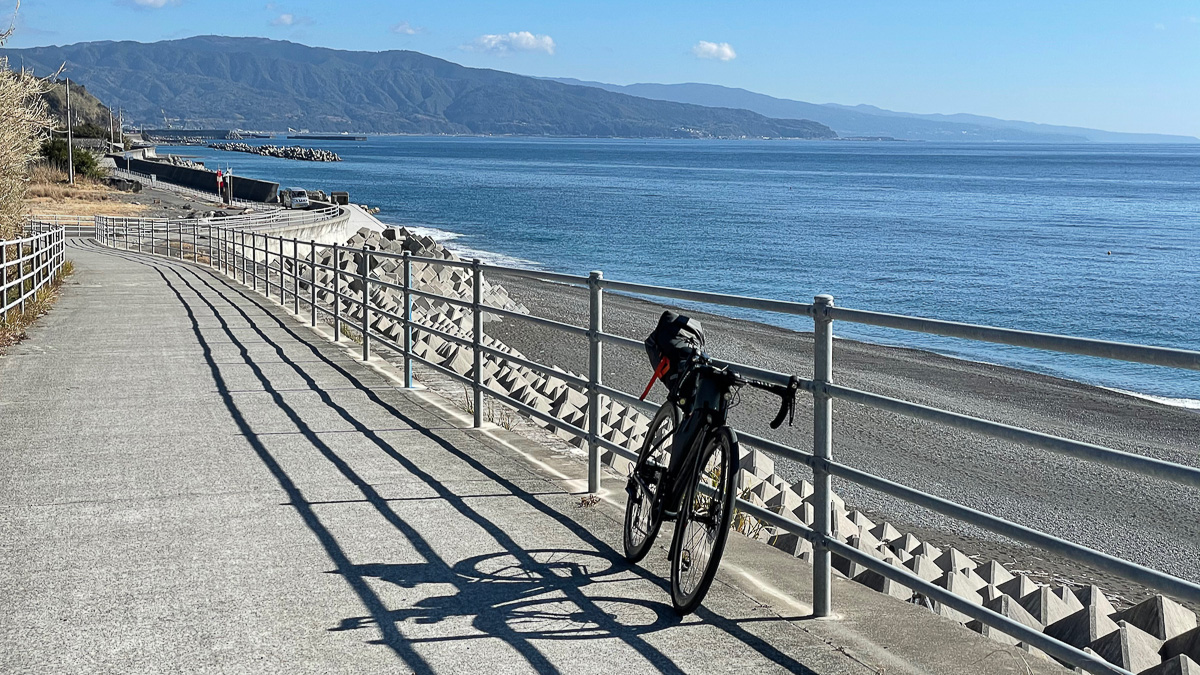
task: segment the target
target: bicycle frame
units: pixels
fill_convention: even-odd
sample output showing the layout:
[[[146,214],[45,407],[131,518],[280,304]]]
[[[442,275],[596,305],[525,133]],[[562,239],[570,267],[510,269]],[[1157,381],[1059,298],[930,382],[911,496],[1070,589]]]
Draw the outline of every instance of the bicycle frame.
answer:
[[[671,519],[677,517],[683,497],[687,492],[688,482],[693,476],[708,429],[724,426],[726,422],[731,390],[739,382],[736,376],[723,369],[716,368],[706,363],[694,365],[680,388],[682,392],[692,392],[690,402],[687,394],[681,396],[678,406],[687,410],[677,428],[662,442],[671,441],[671,460],[666,470],[662,486],[667,488],[655,496],[655,508]],[[634,477],[642,489],[646,489],[644,479],[635,473]]]

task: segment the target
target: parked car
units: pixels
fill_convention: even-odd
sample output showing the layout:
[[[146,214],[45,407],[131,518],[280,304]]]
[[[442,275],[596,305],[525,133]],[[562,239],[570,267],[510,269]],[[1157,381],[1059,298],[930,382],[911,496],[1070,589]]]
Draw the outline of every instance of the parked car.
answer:
[[[287,188],[279,192],[279,198],[280,202],[285,208],[298,209],[306,209],[310,206],[310,202],[306,190],[299,188]]]

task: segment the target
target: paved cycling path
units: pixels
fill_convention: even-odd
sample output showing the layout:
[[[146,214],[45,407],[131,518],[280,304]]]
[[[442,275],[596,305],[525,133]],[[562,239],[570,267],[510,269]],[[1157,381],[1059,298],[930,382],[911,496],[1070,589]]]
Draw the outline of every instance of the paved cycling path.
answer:
[[[1024,672],[1024,666],[991,643],[916,608],[839,585],[847,621],[807,621],[803,603],[778,596],[771,583],[804,589],[808,567],[751,541],[735,541],[703,611],[682,621],[674,617],[665,588],[663,552],[652,552],[647,571],[621,561],[616,504],[582,505],[567,477],[584,475],[578,458],[560,456],[501,431],[476,431],[430,394],[400,390],[380,369],[365,365],[256,294],[199,266],[73,243],[69,253],[78,270],[55,308],[0,365],[0,672],[414,672],[418,673],[789,672],[803,673]],[[961,634],[967,640],[930,651],[930,642]],[[853,609],[852,597],[878,598],[879,606]],[[932,631],[905,636],[923,621]]]

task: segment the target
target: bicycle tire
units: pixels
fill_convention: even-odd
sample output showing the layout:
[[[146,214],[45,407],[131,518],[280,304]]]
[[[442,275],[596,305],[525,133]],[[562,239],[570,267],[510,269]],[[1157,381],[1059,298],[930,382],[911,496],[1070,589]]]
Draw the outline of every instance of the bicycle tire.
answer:
[[[724,426],[707,432],[681,507],[672,544],[674,554],[671,564],[671,594],[675,610],[683,616],[696,610],[706,595],[716,574],[728,535],[735,501],[736,473],[738,458],[738,442],[732,430]],[[701,494],[700,483],[706,483],[716,491],[714,495]]]
[[[662,522],[661,510],[656,507],[655,501],[662,486],[670,459],[670,439],[680,421],[680,413],[677,406],[668,401],[660,407],[649,425],[633,471],[635,475],[642,475],[651,461],[663,469],[657,473],[658,479],[653,482],[654,494],[646,494],[631,476],[627,485],[627,499],[623,539],[625,558],[632,563],[640,562],[648,552],[656,538]]]

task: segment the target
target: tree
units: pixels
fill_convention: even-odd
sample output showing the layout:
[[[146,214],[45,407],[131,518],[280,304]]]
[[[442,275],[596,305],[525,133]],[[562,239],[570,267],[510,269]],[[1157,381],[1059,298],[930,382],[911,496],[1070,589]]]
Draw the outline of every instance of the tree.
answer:
[[[104,178],[106,173],[99,165],[97,156],[88,150],[76,147],[73,156],[75,175],[96,179]],[[60,138],[44,140],[41,146],[41,155],[50,161],[63,171],[67,171],[68,158],[72,156],[68,152],[67,140]]]
[[[28,182],[28,168],[49,128],[50,121],[41,97],[44,83],[30,74],[10,70],[7,58],[0,58],[0,240],[10,237],[20,232]],[[11,26],[7,31],[0,33],[0,47],[4,44],[14,31]]]

